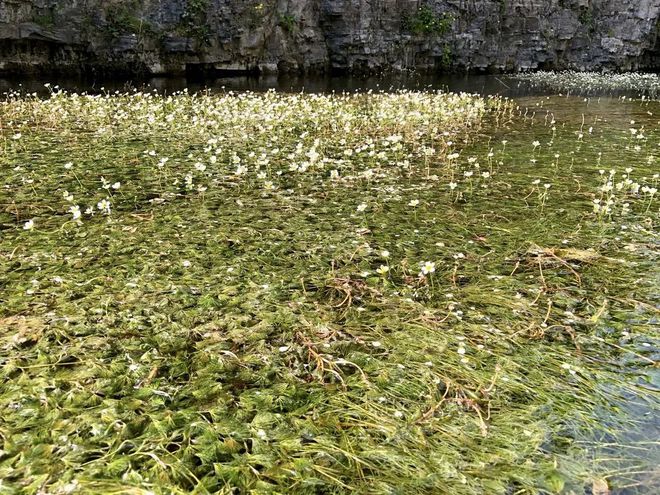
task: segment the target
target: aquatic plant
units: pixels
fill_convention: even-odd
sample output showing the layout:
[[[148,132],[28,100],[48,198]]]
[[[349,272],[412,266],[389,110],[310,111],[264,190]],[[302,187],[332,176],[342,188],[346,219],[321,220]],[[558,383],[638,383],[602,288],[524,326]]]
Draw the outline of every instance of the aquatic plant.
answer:
[[[583,99],[513,101],[464,95],[415,92],[323,95],[263,93],[71,94],[54,87],[48,99],[11,92],[0,104],[0,184],[2,191],[0,254],[0,478],[7,493],[550,493],[653,485],[658,443],[643,437],[625,411],[630,401],[645,412],[659,406],[651,377],[657,357],[657,170],[658,152],[657,102],[620,101],[626,118],[599,119]]]
[[[604,73],[573,71],[552,72],[548,71],[538,71],[518,74],[514,78],[520,81],[532,84],[533,86],[556,92],[575,94],[588,94],[610,92],[633,92],[638,94],[655,98],[660,94],[660,78],[657,74],[633,72],[623,73]]]

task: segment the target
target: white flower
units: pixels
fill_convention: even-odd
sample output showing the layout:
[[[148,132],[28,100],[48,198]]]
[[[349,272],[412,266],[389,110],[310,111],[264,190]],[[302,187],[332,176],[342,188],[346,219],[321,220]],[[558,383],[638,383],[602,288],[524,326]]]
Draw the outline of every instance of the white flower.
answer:
[[[183,260],[182,263],[183,267],[187,268],[191,266],[191,262],[188,260]]]
[[[332,180],[336,180],[339,179],[339,174],[338,170],[335,169],[330,171],[330,177]]]
[[[430,274],[435,272],[435,263],[430,261],[428,261],[420,263],[421,269],[421,274],[425,275]]]
[[[537,147],[540,146],[540,142],[538,140],[534,140],[532,144],[535,149]]]
[[[196,162],[194,166],[196,170],[202,172],[206,170],[206,165],[200,162]]]
[[[111,185],[112,189],[117,190],[121,187],[121,183],[119,182],[115,182],[112,186]]]
[[[390,256],[390,252],[386,250],[384,250],[380,253],[383,258],[388,258]]]
[[[367,205],[366,203],[362,203],[357,206],[357,211],[359,212],[363,212],[367,209]]]
[[[32,219],[26,222],[25,223],[23,227],[24,230],[32,230],[34,227],[34,223]]]
[[[453,190],[459,185],[455,182],[450,182],[448,185],[451,191],[452,190]]]
[[[107,199],[103,199],[97,203],[97,208],[107,214],[111,213],[110,212],[111,204]]]
[[[79,206],[78,205],[74,205],[69,208],[69,212],[72,213],[73,219],[74,220],[78,220],[81,216],[81,211]]]
[[[386,265],[379,265],[381,266],[377,269],[376,270],[377,273],[381,275],[384,275],[389,271],[389,267]]]
[[[408,204],[408,206],[413,207],[415,207],[419,205],[420,201],[417,199],[412,199]]]
[[[64,164],[64,168],[67,169],[67,170],[72,168],[73,164],[72,162],[69,162]]]
[[[73,492],[77,491],[78,485],[79,484],[78,480],[73,479],[75,480],[66,484],[61,488],[62,493],[67,494],[73,493]]]
[[[404,415],[403,412],[397,410],[397,411],[394,412],[393,415],[395,418],[399,419],[403,418]]]

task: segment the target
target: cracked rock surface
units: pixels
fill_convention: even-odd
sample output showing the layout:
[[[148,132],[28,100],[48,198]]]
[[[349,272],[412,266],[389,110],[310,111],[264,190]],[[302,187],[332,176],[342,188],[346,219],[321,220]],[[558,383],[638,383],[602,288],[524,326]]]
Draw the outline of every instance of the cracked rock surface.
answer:
[[[372,72],[387,70],[506,72],[534,69],[627,70],[658,69],[660,58],[659,28],[660,0],[430,0],[426,2],[411,0],[69,0],[0,0],[0,73],[61,72],[176,74],[193,71],[284,72],[316,73],[329,71]],[[443,23],[443,29],[436,29],[435,21]]]

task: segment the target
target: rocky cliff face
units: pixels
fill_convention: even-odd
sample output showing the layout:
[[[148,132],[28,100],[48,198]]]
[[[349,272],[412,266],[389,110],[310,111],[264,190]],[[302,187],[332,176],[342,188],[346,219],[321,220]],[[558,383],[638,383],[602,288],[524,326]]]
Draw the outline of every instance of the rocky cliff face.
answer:
[[[157,74],[205,71],[316,72],[330,71],[375,72],[388,69],[434,71],[473,71],[496,72],[543,68],[611,69],[620,70],[657,69],[660,61],[659,25],[660,0],[165,0],[0,0],[0,72],[116,72]]]

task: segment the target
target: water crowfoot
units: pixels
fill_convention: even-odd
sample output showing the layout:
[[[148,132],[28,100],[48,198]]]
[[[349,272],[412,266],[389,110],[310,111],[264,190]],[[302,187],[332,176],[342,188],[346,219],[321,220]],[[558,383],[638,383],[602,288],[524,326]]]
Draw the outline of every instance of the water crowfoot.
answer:
[[[654,475],[657,445],[648,443],[650,418],[659,405],[651,387],[658,339],[655,323],[658,131],[656,100],[612,100],[605,104],[562,97],[517,100],[414,91],[362,94],[206,93],[77,95],[54,89],[46,99],[12,93],[0,103],[4,137],[0,186],[9,199],[0,211],[0,354],[2,435],[0,477],[12,493],[108,493],[126,491],[164,493],[450,493],[460,495],[551,492],[562,483],[566,492],[583,493],[602,479],[613,492],[633,483],[642,488]],[[602,118],[611,105],[623,111]],[[616,449],[601,438],[617,438]]]

